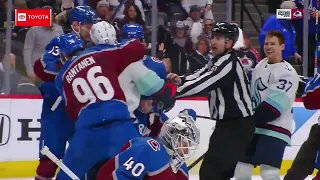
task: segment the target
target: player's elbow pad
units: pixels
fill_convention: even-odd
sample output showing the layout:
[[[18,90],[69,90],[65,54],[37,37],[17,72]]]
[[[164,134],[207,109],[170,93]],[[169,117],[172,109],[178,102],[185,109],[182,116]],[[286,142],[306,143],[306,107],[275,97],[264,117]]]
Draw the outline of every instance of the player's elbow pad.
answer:
[[[308,109],[313,110],[320,109],[320,88],[318,89],[317,89],[311,92],[309,92],[303,95],[302,98],[305,108]]]
[[[152,96],[152,98],[155,102],[157,106],[157,110],[162,111],[168,112],[171,108],[172,109],[175,103],[176,99],[175,96],[176,98],[177,87],[172,83],[165,83],[163,87],[156,93]]]
[[[254,116],[256,124],[256,125],[260,125],[265,124],[269,122],[273,121],[277,118],[280,117],[281,113],[273,107],[267,103],[266,102],[262,102],[255,110]]]

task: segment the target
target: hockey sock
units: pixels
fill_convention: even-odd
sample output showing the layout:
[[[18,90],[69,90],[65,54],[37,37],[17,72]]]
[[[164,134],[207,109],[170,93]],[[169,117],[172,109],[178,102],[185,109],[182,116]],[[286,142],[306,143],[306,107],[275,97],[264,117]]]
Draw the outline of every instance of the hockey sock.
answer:
[[[260,173],[263,180],[280,180],[280,175],[279,170],[278,168],[267,165],[260,165]]]
[[[52,179],[55,175],[56,171],[58,167],[57,165],[48,158],[46,157],[42,157],[44,158],[40,158],[40,162],[37,168],[37,175],[36,179],[41,180],[48,179]]]
[[[314,180],[320,180],[320,172],[319,170],[317,174],[313,179]]]
[[[254,167],[253,165],[241,162],[238,162],[237,166],[236,167],[234,175],[235,179],[236,180],[251,180],[252,175]]]

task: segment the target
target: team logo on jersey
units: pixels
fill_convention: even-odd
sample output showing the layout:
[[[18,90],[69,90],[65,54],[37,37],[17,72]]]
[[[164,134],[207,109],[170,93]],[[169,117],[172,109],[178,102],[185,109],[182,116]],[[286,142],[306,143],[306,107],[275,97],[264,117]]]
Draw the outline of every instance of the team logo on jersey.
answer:
[[[263,91],[267,89],[267,86],[263,84],[261,77],[259,78],[255,81],[253,86],[252,89],[253,91],[251,95],[252,97],[253,107],[256,108],[261,102],[261,96],[260,91]]]
[[[153,139],[149,139],[147,142],[154,151],[160,151],[160,145],[158,141],[157,143],[157,141]]]
[[[163,63],[162,62],[160,59],[153,57],[150,58],[155,62],[159,63]]]

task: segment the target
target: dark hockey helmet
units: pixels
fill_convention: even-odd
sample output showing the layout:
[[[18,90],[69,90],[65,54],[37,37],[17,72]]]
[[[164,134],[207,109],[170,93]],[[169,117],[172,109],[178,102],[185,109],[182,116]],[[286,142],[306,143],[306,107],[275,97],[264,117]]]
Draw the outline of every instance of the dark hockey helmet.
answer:
[[[213,35],[216,34],[222,34],[226,38],[226,42],[228,40],[233,40],[234,44],[237,42],[239,35],[239,30],[237,25],[233,23],[221,22],[219,22],[215,24],[211,30],[211,32]]]

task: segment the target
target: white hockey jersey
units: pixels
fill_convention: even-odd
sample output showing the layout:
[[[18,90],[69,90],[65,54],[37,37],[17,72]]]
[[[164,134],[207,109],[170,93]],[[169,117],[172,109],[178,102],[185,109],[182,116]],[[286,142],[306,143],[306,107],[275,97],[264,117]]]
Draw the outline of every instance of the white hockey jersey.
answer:
[[[293,118],[292,109],[293,103],[294,103],[299,82],[297,73],[293,67],[289,63],[285,61],[273,64],[268,64],[268,59],[266,58],[259,62],[252,72],[251,96],[254,110],[260,103],[264,102],[268,104],[273,109],[277,111],[281,114],[278,118],[264,125],[256,127],[256,134],[261,134],[270,136],[281,139],[289,143],[290,143],[291,130]]]

